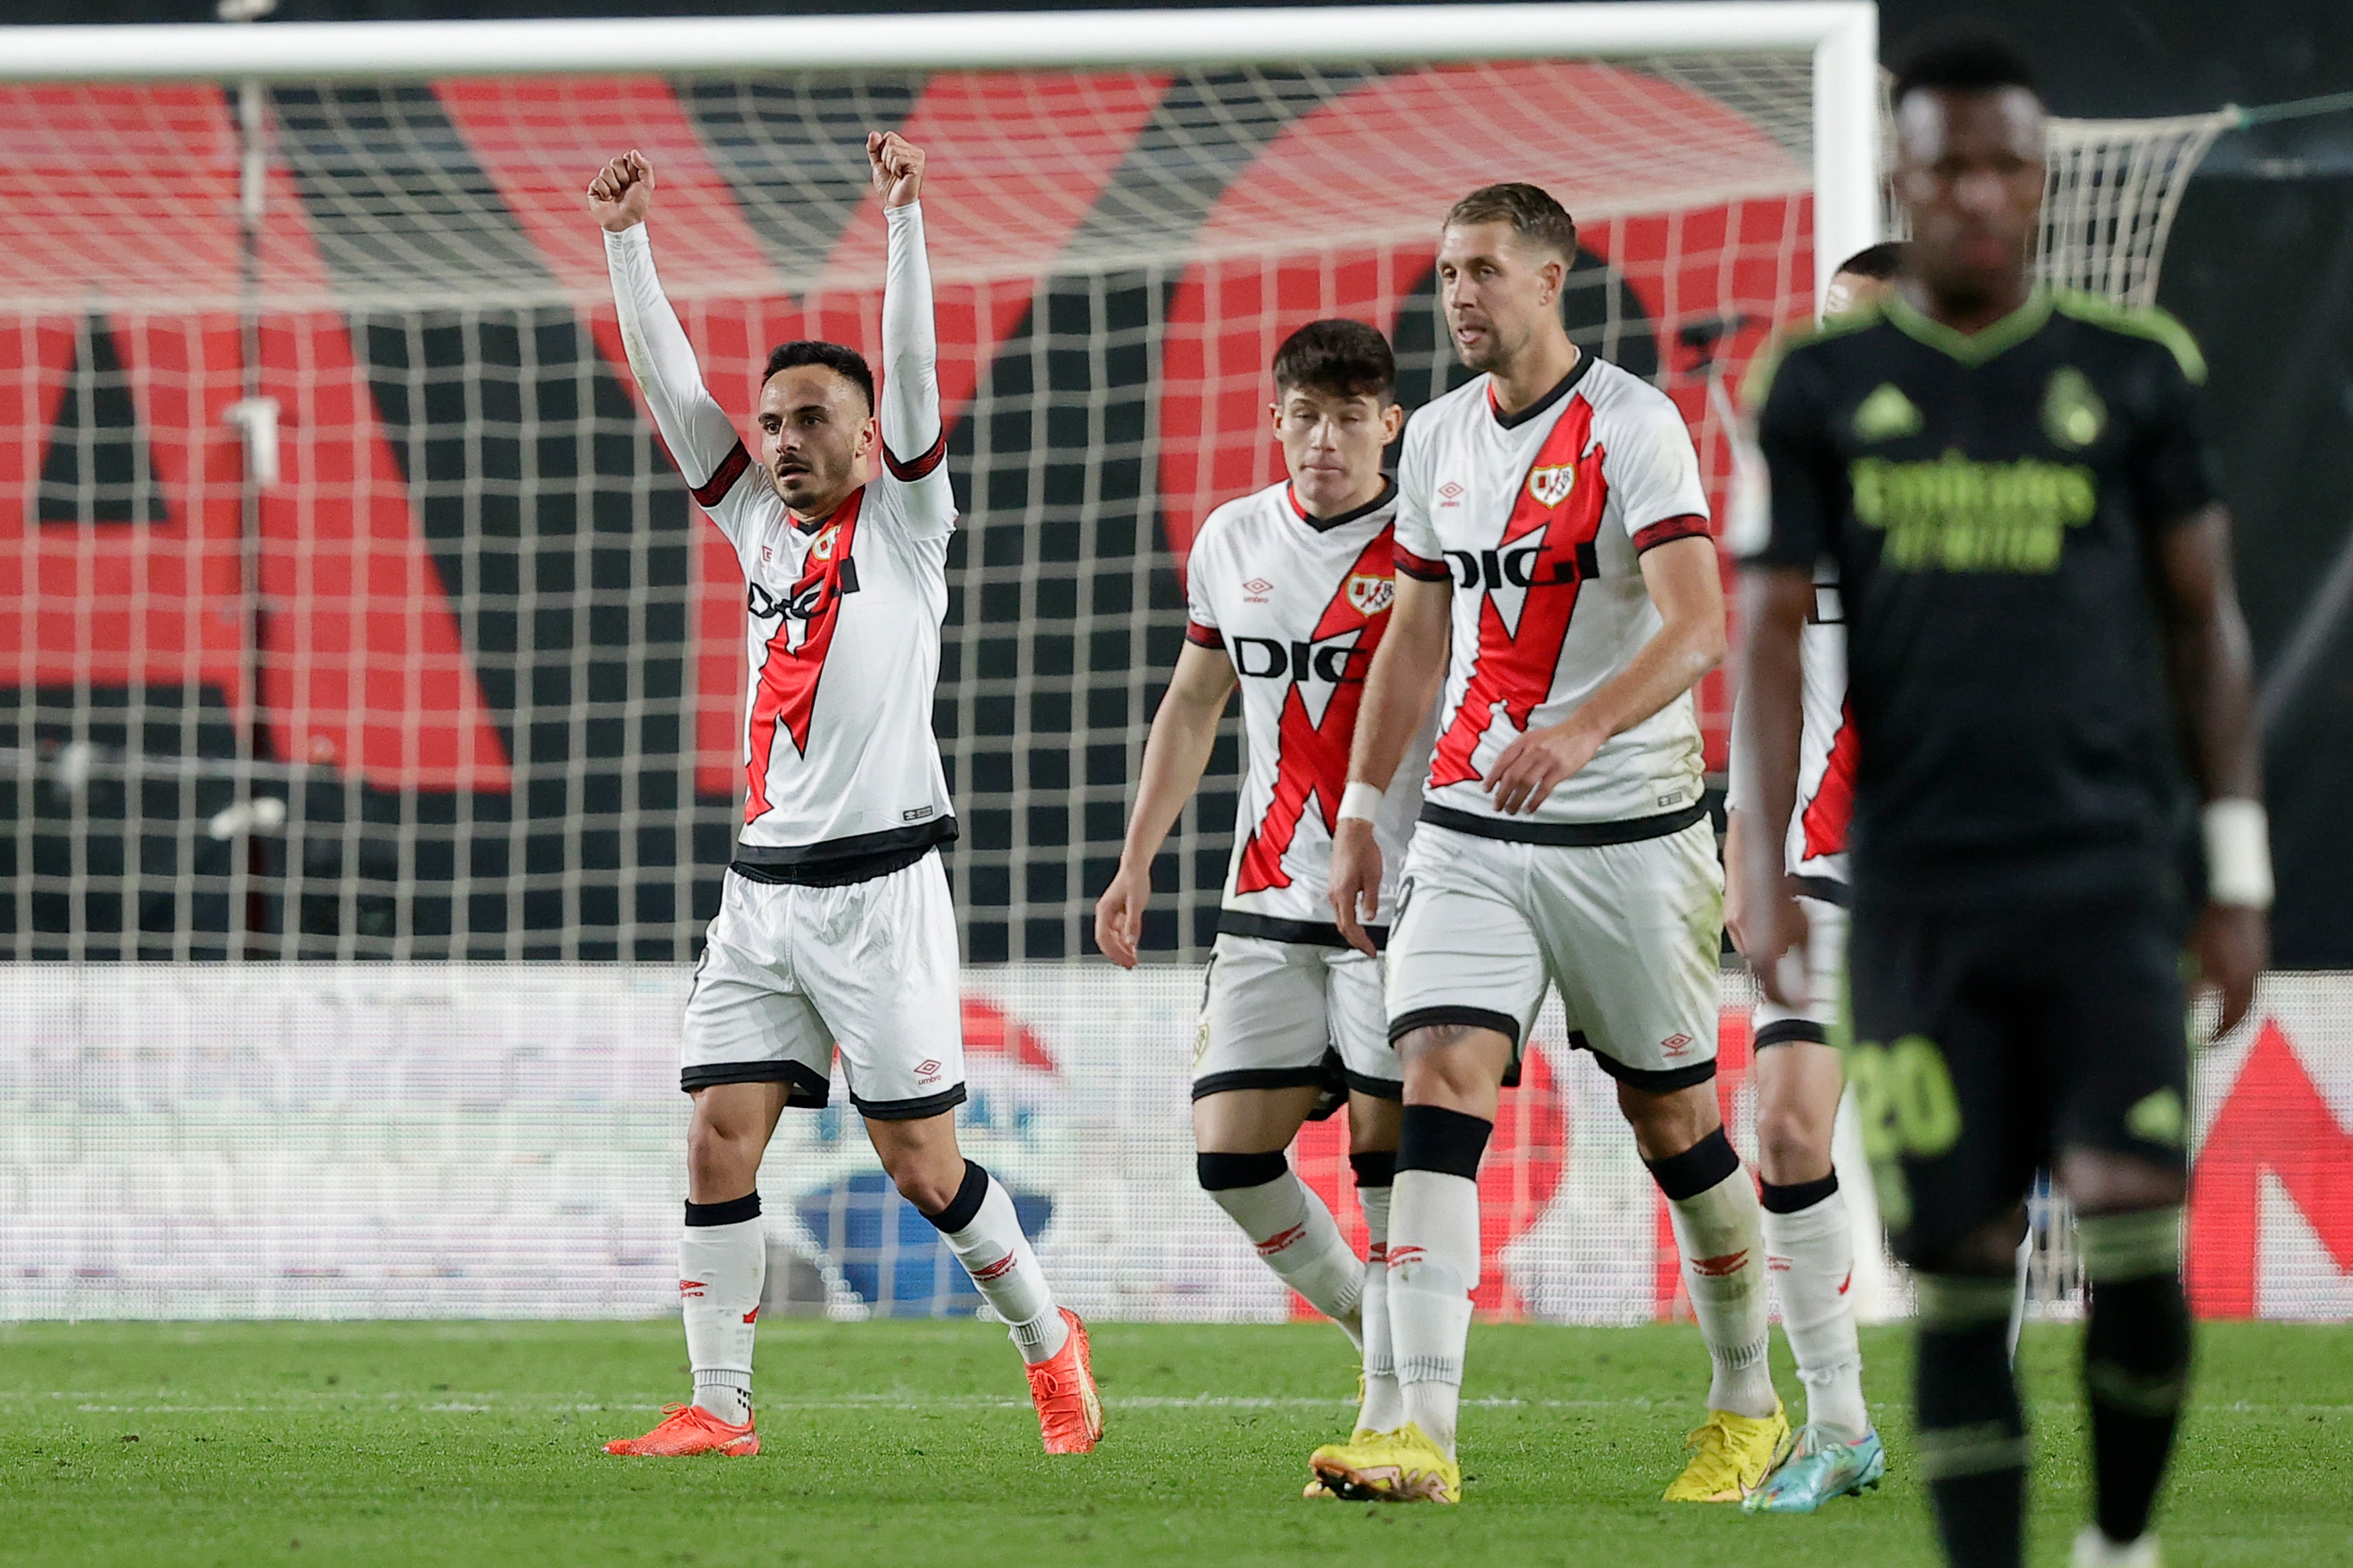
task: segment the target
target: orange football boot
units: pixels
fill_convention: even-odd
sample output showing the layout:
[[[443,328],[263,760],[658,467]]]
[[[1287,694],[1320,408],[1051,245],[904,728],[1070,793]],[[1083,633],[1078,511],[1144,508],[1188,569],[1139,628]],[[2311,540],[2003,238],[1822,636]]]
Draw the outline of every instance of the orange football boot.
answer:
[[[1103,1409],[1092,1377],[1087,1331],[1081,1319],[1067,1309],[1059,1309],[1070,1332],[1064,1347],[1050,1362],[1026,1366],[1029,1386],[1039,1415],[1044,1449],[1048,1454],[1084,1454],[1092,1451],[1103,1431]]]
[[[613,1440],[605,1445],[606,1453],[621,1456],[681,1457],[713,1454],[734,1457],[752,1457],[759,1452],[759,1442],[752,1420],[740,1425],[730,1424],[698,1405],[675,1404],[664,1406],[664,1420],[643,1436]]]

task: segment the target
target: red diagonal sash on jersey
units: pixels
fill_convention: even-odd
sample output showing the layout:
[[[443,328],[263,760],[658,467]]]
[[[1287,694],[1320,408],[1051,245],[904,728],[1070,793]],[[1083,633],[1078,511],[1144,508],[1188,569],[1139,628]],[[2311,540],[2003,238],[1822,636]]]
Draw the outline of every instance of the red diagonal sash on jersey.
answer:
[[[850,565],[854,533],[864,489],[854,491],[819,532],[802,575],[786,594],[786,612],[765,647],[748,721],[746,823],[754,821],[772,807],[766,796],[767,775],[776,727],[781,721],[796,750],[806,756],[816,694],[837,625],[842,594],[856,580]],[[806,632],[797,647],[787,646],[792,625],[791,606],[805,606]],[[828,532],[833,538],[823,561],[816,557]]]
[[[1500,538],[1497,558],[1509,556],[1539,531],[1541,553],[1531,566],[1516,631],[1507,630],[1490,590],[1480,603],[1478,645],[1462,698],[1432,757],[1432,788],[1480,778],[1472,758],[1499,706],[1514,727],[1525,731],[1535,710],[1548,698],[1587,569],[1608,498],[1601,446],[1583,451],[1593,420],[1591,405],[1574,395],[1530,465]],[[1537,496],[1537,475],[1573,465],[1573,483],[1550,505]]]
[[[1282,864],[1312,793],[1327,832],[1332,831],[1346,778],[1353,733],[1364,690],[1364,674],[1389,621],[1387,603],[1369,615],[1361,608],[1351,584],[1365,577],[1392,580],[1395,546],[1393,530],[1385,526],[1345,571],[1311,635],[1311,645],[1356,630],[1358,634],[1346,663],[1354,678],[1335,685],[1319,724],[1310,720],[1302,688],[1295,682],[1286,691],[1280,719],[1274,786],[1269,806],[1246,844],[1238,872],[1236,892],[1244,893],[1292,886]]]
[[[1856,745],[1850,702],[1842,702],[1838,728],[1827,757],[1823,775],[1801,818],[1805,859],[1841,853],[1845,849],[1853,801]]]

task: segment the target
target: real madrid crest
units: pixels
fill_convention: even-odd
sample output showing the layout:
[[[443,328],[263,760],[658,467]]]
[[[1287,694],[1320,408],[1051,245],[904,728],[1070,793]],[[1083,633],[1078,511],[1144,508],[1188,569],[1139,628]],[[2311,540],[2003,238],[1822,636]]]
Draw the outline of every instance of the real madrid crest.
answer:
[[[1530,470],[1527,485],[1529,495],[1546,509],[1557,507],[1567,499],[1573,489],[1575,476],[1574,464],[1537,466]]]
[[[1350,576],[1346,584],[1346,595],[1349,603],[1360,615],[1369,617],[1384,612],[1390,606],[1394,593],[1393,577],[1369,574],[1356,574]]]

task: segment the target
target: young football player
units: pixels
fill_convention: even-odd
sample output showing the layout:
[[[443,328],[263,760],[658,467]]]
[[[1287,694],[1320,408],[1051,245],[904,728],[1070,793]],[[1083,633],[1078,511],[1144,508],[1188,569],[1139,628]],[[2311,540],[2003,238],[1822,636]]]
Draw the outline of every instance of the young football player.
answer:
[[[871,181],[888,223],[882,387],[857,351],[834,342],[790,342],[771,352],[757,409],[758,460],[704,384],[689,342],[659,286],[646,230],[655,171],[635,150],[609,163],[588,186],[589,208],[603,227],[623,342],[659,428],[697,500],[734,547],[747,581],[746,813],[683,1020],[681,1087],[693,1098],[680,1279],[694,1394],[644,1436],[607,1445],[616,1455],[756,1454],[751,1391],[754,1334],[765,1269],[756,1172],[782,1110],[825,1106],[837,1049],[852,1101],[896,1189],[938,1227],[1020,1350],[1049,1453],[1087,1453],[1103,1429],[1083,1325],[1054,1300],[1004,1187],[958,1151],[953,1110],[965,1100],[957,929],[938,848],[957,834],[931,722],[955,510],[936,381],[934,316],[920,205],[925,154],[893,132],[868,138]]]
[[[2169,317],[2037,288],[2030,264],[2044,187],[2044,110],[2023,59],[1998,40],[1954,37],[1923,49],[1895,76],[1896,193],[1914,226],[1896,289],[1883,302],[1790,343],[1751,384],[1769,488],[1769,534],[1744,574],[1748,639],[1740,721],[1756,822],[1786,823],[1793,808],[1802,741],[1800,637],[1825,556],[1841,588],[1856,752],[1848,1057],[1880,1208],[1917,1288],[1916,1453],[1946,1556],[1959,1568],[2017,1568],[2022,1560],[2029,1442],[2005,1343],[2025,1195],[2042,1167],[2073,1205],[2091,1300],[2082,1347],[2094,1517],[2073,1544],[2080,1568],[2159,1562],[2150,1520],[2189,1386],[2193,1336],[2180,1275],[2189,1066],[2180,958],[2188,946],[2231,1027],[2252,1005],[2272,887],[2247,636],[2232,586],[2229,528],[2200,420],[2200,354]],[[1748,954],[1773,1001],[1805,1005],[1804,919],[1769,831],[1746,841]],[[2183,863],[2194,800],[2206,849],[2202,869]]]
[[[1325,878],[1366,673],[1387,629],[1393,597],[1395,484],[1382,469],[1383,452],[1402,426],[1391,349],[1378,330],[1356,321],[1325,319],[1294,331],[1274,355],[1270,419],[1289,478],[1218,508],[1204,523],[1187,562],[1188,634],[1147,740],[1120,869],[1096,906],[1096,942],[1115,963],[1134,967],[1155,858],[1208,763],[1221,717],[1239,685],[1247,762],[1191,1084],[1198,1182],[1240,1226],[1277,1276],[1345,1331],[1361,1352],[1364,1385],[1357,1431],[1385,1431],[1403,1420],[1389,1339],[1384,1263],[1402,1084],[1385,1022],[1378,957],[1350,946],[1331,917]],[[1283,1153],[1306,1119],[1335,1110],[1345,1094],[1358,1197],[1367,1223],[1371,1267],[1357,1259],[1324,1202],[1290,1169]],[[1392,865],[1400,864],[1419,800],[1419,765],[1402,769],[1374,815]],[[1366,918],[1374,949],[1384,944],[1396,888],[1385,885]]]

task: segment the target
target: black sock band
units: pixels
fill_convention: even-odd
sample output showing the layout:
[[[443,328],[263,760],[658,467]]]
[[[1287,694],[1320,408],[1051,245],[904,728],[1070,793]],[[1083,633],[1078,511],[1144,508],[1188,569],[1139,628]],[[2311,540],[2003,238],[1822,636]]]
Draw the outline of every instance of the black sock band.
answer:
[[[761,1213],[760,1198],[756,1191],[736,1199],[710,1204],[686,1203],[684,1224],[691,1228],[730,1225],[757,1218]]]
[[[938,1214],[925,1215],[943,1234],[953,1234],[968,1228],[976,1217],[987,1195],[990,1180],[989,1173],[976,1163],[967,1160],[962,1183],[949,1205]]]
[[[1388,1187],[1393,1185],[1398,1161],[1397,1151],[1371,1151],[1353,1153],[1348,1157],[1357,1187]]]
[[[1645,1165],[1669,1201],[1684,1201],[1712,1189],[1741,1168],[1739,1158],[1721,1126],[1682,1152]]]
[[[2146,1531],[2171,1450],[2189,1378],[2192,1347],[2191,1321],[2179,1275],[2161,1275],[2093,1284],[2084,1340],[2084,1376],[2090,1417],[2097,1522],[2109,1540],[2121,1543],[2136,1540]]]
[[[1925,1318],[1918,1332],[1915,1367],[1916,1464],[1927,1488],[1938,1531],[1952,1568],[2019,1568],[2022,1561],[2024,1489],[2028,1453],[2023,1414],[2008,1359],[2006,1319],[1947,1315],[1952,1327],[1932,1327]]]
[[[1394,1156],[1394,1171],[1423,1170],[1475,1180],[1480,1163],[1494,1125],[1488,1120],[1433,1106],[1409,1104],[1403,1108],[1399,1145]]]
[[[1818,1180],[1784,1185],[1760,1181],[1760,1199],[1763,1208],[1767,1212],[1785,1215],[1801,1212],[1825,1200],[1839,1190],[1838,1177],[1834,1173]]]
[[[1250,1153],[1197,1152],[1197,1178],[1203,1191],[1214,1192],[1260,1186],[1282,1178],[1289,1169],[1284,1154],[1280,1151]]]

